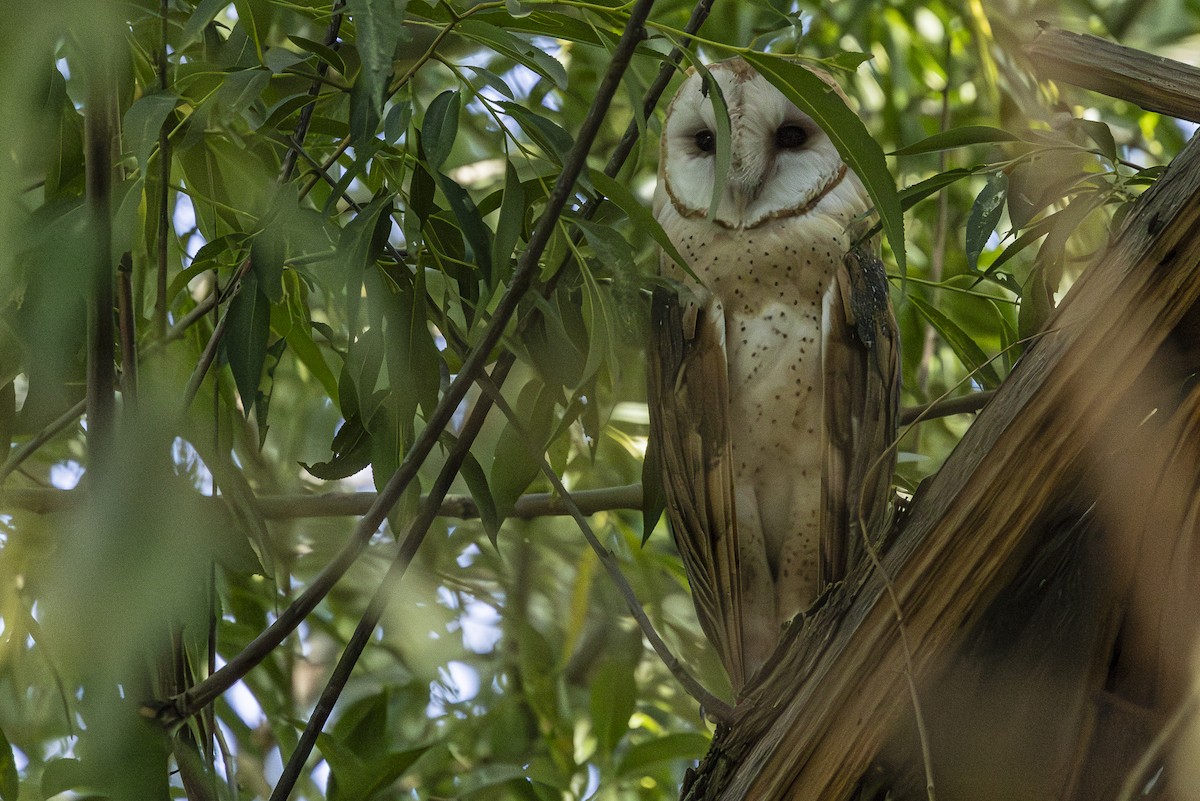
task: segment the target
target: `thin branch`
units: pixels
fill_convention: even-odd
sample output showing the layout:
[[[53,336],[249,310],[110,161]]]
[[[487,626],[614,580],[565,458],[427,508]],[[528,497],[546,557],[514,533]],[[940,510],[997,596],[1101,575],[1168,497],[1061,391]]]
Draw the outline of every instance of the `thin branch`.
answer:
[[[361,516],[367,513],[378,496],[372,492],[333,492],[324,494],[264,495],[250,501],[259,515],[268,520]],[[0,505],[7,509],[18,509],[38,514],[48,514],[78,508],[87,501],[87,491],[78,489],[72,490],[39,487],[0,489]],[[574,503],[585,515],[605,511],[640,510],[642,494],[641,484],[631,484],[572,492]],[[568,515],[572,512],[567,502],[557,493],[530,493],[517,499],[509,517],[521,519]],[[465,520],[479,518],[479,510],[475,501],[467,495],[448,495],[440,500],[437,516]],[[226,500],[219,496],[204,496],[197,499],[203,508],[208,505],[224,509]],[[429,498],[428,494],[422,496],[422,504]]]
[[[385,518],[388,512],[406,489],[449,423],[470,386],[477,380],[517,310],[517,306],[532,287],[538,272],[538,264],[586,162],[586,158],[637,45],[645,36],[644,24],[654,0],[637,0],[607,70],[544,209],[513,274],[508,288],[499,301],[489,324],[427,420],[426,425],[365,516],[360,521],[350,542],[318,577],[262,634],[218,671],[183,694],[173,698],[158,712],[160,719],[170,720],[172,716],[187,717],[208,705],[272,651],[301,622],[353,562]]]
[[[504,414],[538,464],[543,474],[562,498],[588,544],[596,554],[625,601],[626,605],[648,642],[667,668],[689,694],[700,703],[707,714],[720,722],[727,723],[732,719],[733,709],[729,704],[713,695],[689,673],[658,634],[631,586],[625,577],[615,556],[601,542],[557,474],[550,466],[529,435],[527,429],[490,379],[481,378],[479,384],[485,393]]]
[[[185,410],[190,407],[208,370],[215,360],[218,348],[227,326],[229,314],[229,306],[220,316],[185,389],[183,406]],[[241,281],[250,270],[252,263],[248,257],[240,266],[233,279],[227,298],[232,298],[242,287]],[[217,301],[209,308],[215,308]]]
[[[111,250],[110,207],[111,203],[114,100],[115,79],[107,59],[101,58],[95,63],[85,116],[86,194],[92,252],[88,285],[87,387],[86,400],[88,425],[89,467],[95,468],[103,462],[115,439],[114,425],[115,405],[114,387],[115,375],[113,356],[115,343],[113,320],[114,301]]]
[[[137,388],[137,344],[136,317],[134,308],[132,278],[132,262],[130,252],[125,252],[118,265],[118,312],[121,355],[121,377],[120,384],[126,411],[132,410],[136,402]]]
[[[899,421],[903,427],[919,421],[923,422],[931,419],[958,414],[979,412],[995,395],[995,390],[987,390],[959,397],[933,401],[927,404],[905,407],[901,410]]]
[[[329,64],[323,60],[319,60],[317,68],[318,79],[313,80],[308,92],[313,101],[304,106],[292,136],[298,149],[303,144],[310,126],[317,99],[322,87],[322,80],[328,72]],[[336,47],[340,29],[344,16],[340,11],[344,5],[344,0],[334,0],[331,19],[325,33],[324,42],[325,46],[332,49]],[[279,183],[285,183],[290,179],[295,168],[297,153],[297,149],[289,149],[285,155],[280,174]]]

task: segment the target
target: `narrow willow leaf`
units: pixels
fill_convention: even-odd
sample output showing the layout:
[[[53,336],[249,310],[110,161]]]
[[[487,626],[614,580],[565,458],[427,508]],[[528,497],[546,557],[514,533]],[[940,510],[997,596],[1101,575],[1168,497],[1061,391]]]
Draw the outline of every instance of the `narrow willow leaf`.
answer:
[[[707,735],[696,732],[678,732],[650,739],[633,745],[626,750],[616,769],[618,776],[636,778],[651,768],[675,761],[693,761],[699,759],[707,751],[711,741]]]
[[[977,165],[969,168],[957,168],[933,175],[929,178],[907,187],[899,192],[902,210],[907,211],[922,200],[936,193],[941,189],[967,177],[974,175],[985,169],[984,165]]]
[[[497,538],[501,523],[497,510],[484,470],[474,455],[468,452],[463,461],[460,472],[479,511],[480,520],[493,547],[497,547]]]
[[[264,52],[274,15],[274,4],[269,0],[234,0],[234,5],[238,14],[239,23],[243,26],[254,46],[260,64],[263,63]]]
[[[256,400],[259,384],[267,354],[267,345],[270,329],[270,302],[260,288],[257,275],[252,270],[243,278],[241,287],[230,303],[227,330],[222,343],[241,400],[244,414],[249,414]]]
[[[329,481],[341,480],[357,473],[370,464],[371,443],[370,438],[358,416],[354,415],[347,418],[335,435],[331,445],[332,457],[324,463],[301,463],[302,467],[314,477]]]
[[[973,372],[973,376],[988,389],[995,389],[1000,383],[1000,378],[986,355],[976,342],[955,322],[939,310],[913,293],[908,293],[907,298],[952,349],[965,367]]]
[[[891,152],[889,155],[898,156],[905,156],[929,153],[959,148],[979,144],[989,144],[1018,141],[1018,137],[1002,129],[989,126],[974,125],[954,128],[934,134],[924,139]]]
[[[504,80],[493,72],[482,67],[466,64],[460,66],[470,70],[487,86],[499,94],[507,98],[511,101],[515,100],[515,96],[512,90]]]
[[[495,281],[506,281],[509,276],[508,268],[515,248],[522,232],[525,204],[523,187],[512,161],[506,161],[505,179],[499,215],[496,226],[491,258]]]
[[[12,748],[2,730],[0,730],[0,801],[17,801],[20,788],[19,777]]]
[[[549,119],[532,111],[517,103],[501,102],[500,107],[519,123],[523,131],[546,155],[553,162],[560,165],[573,144],[573,138],[568,132]]]
[[[122,131],[127,148],[133,152],[137,159],[139,170],[144,177],[147,173],[147,164],[158,145],[159,134],[167,118],[174,109],[178,101],[178,96],[170,92],[157,92],[141,97],[131,105],[124,117]]]
[[[617,745],[629,730],[629,721],[635,709],[638,687],[634,674],[634,666],[619,658],[609,657],[603,660],[591,676],[590,703],[592,730],[602,754],[609,755],[615,751]]]
[[[557,387],[551,387],[534,378],[523,387],[514,408],[519,421],[516,426],[512,420],[506,421],[495,448],[489,481],[495,501],[498,516],[501,520],[510,513],[518,497],[523,494],[540,472],[540,460],[545,451],[555,420],[555,409],[561,390]]]
[[[421,138],[427,163],[434,174],[440,170],[450,154],[456,137],[460,104],[460,96],[458,92],[448,90],[440,94],[430,103],[421,126]]]
[[[567,76],[565,68],[552,56],[544,50],[500,28],[471,17],[459,23],[456,30],[461,34],[501,53],[554,83],[559,90],[567,89]]]
[[[376,115],[381,115],[386,94],[392,76],[393,66],[397,45],[406,34],[403,25],[407,3],[403,0],[348,0],[347,9],[354,21],[357,34],[355,42],[362,64],[361,81],[366,100],[371,103]]]
[[[220,11],[229,6],[229,0],[202,0],[196,6],[195,10],[190,14],[177,44],[178,49],[183,49],[198,39],[207,26],[216,16]]]
[[[338,73],[344,76],[347,72],[346,65],[338,52],[322,43],[296,35],[287,35],[288,39],[302,49],[315,55]]]
[[[1007,190],[1007,177],[1002,171],[992,174],[972,205],[965,229],[965,249],[968,269],[972,272],[978,272],[978,259],[999,221],[1004,207]]]
[[[378,259],[390,228],[390,219],[392,199],[390,195],[380,195],[364,208],[342,229],[338,246],[339,255],[347,268],[347,281],[358,271],[364,270]]]
[[[719,85],[702,63],[695,61],[694,66],[703,78],[704,93],[712,103],[716,128],[715,135],[715,150],[714,179],[708,214],[708,218],[715,218],[725,191],[725,184],[729,173],[731,161],[731,127],[728,108]]]
[[[889,172],[881,149],[868,132],[862,122],[822,80],[804,67],[775,56],[759,53],[747,53],[744,58],[801,109],[816,121],[831,139],[844,161],[853,169],[864,185],[873,201],[884,232],[892,248],[900,275],[906,274],[906,265],[903,216],[894,180]]]
[[[588,170],[595,188],[620,208],[639,229],[649,234],[662,249],[664,253],[692,278],[697,281],[699,280],[650,211],[637,199],[626,185],[615,180],[598,170]]]

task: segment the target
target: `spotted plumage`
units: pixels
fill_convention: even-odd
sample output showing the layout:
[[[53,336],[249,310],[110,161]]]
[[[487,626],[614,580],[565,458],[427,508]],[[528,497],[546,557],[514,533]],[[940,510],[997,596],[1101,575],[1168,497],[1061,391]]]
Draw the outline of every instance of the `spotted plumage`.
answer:
[[[821,129],[743,61],[734,60],[710,68],[731,117],[730,168],[715,215],[708,216],[715,174],[715,110],[700,74],[689,76],[668,109],[662,141],[655,215],[700,284],[664,255],[661,265],[673,288],[656,292],[650,383],[652,442],[661,469],[669,520],[686,564],[700,620],[738,689],[768,659],[784,624],[806,609],[827,582],[837,580],[855,557],[859,496],[870,526],[886,513],[893,459],[887,455],[894,431],[897,395],[895,330],[883,283],[884,306],[856,303],[855,292],[886,279],[848,254],[852,240],[846,229],[868,210],[867,193]],[[869,348],[858,334],[858,325],[879,333]],[[869,309],[871,319],[856,319],[855,309]]]

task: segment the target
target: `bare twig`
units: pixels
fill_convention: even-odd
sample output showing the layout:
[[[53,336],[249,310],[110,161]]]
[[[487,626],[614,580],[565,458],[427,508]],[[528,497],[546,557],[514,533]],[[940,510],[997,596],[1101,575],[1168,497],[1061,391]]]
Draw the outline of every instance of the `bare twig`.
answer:
[[[899,421],[900,425],[909,425],[916,422],[921,422],[936,418],[958,414],[979,412],[995,395],[995,390],[987,390],[959,397],[935,400],[927,404],[905,407],[901,410]]]
[[[329,64],[323,60],[319,60],[317,67],[318,79],[314,79],[308,91],[311,101],[303,108],[292,136],[298,148],[302,146],[310,126],[317,99],[322,86],[322,80],[328,72]],[[326,30],[324,41],[325,47],[336,48],[341,25],[344,15],[340,12],[344,4],[344,0],[334,0],[330,22]],[[285,154],[280,174],[280,183],[286,183],[291,177],[294,170],[298,153],[298,149],[289,149]]]
[[[118,268],[118,310],[121,358],[121,379],[120,384],[126,411],[132,410],[136,404],[137,384],[137,366],[136,317],[134,308],[132,278],[132,262],[130,253],[126,252],[121,258]]]
[[[88,342],[86,407],[88,420],[89,467],[94,469],[102,463],[114,442],[115,376],[113,357],[115,342],[113,319],[113,271],[111,261],[111,228],[110,219],[115,78],[106,56],[98,56],[89,90],[85,119],[86,191],[90,233],[88,239],[92,248],[88,289]]]
[[[268,520],[360,516],[366,513],[378,497],[374,492],[334,492],[325,494],[265,495],[253,499],[252,503],[259,515]],[[0,505],[7,509],[19,509],[39,514],[46,514],[77,508],[87,500],[87,491],[37,487],[0,489]],[[642,491],[640,483],[572,492],[574,502],[584,514],[618,510],[637,510],[641,508]],[[572,512],[566,501],[556,493],[531,493],[518,498],[509,517],[521,519],[568,515]],[[479,518],[479,507],[469,495],[449,495],[441,499],[437,516],[464,520]],[[218,497],[207,497],[202,502],[223,508],[225,501]],[[422,496],[422,503],[430,496]]]
[[[183,406],[185,410],[190,406],[195,397],[204,378],[216,357],[217,351],[226,329],[229,315],[229,306],[220,316],[185,389]],[[231,291],[227,295],[228,299],[241,290],[241,281],[251,269],[251,259],[247,258],[239,267],[233,279]],[[215,308],[218,301],[208,308]]]

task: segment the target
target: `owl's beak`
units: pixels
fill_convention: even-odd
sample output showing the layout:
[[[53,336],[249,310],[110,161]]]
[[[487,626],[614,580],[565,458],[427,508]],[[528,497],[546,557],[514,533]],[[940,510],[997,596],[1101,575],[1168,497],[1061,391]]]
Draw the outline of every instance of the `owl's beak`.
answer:
[[[727,197],[737,219],[742,219],[750,205],[757,199],[761,192],[764,184],[762,172],[758,165],[735,158],[732,163],[727,185]]]

